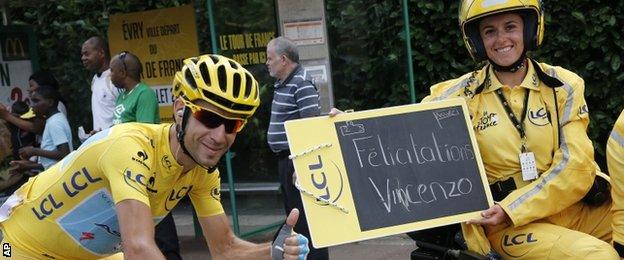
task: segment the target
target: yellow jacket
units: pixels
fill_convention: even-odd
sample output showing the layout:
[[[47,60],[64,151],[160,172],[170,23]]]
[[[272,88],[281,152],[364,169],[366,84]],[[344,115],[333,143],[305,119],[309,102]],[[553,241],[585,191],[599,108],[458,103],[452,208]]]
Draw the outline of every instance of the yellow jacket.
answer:
[[[607,160],[609,172],[612,180],[611,183],[612,184],[611,193],[613,200],[612,213],[613,211],[613,240],[615,248],[620,252],[624,252],[624,113],[621,113],[614,126],[607,143]]]
[[[513,226],[520,226],[555,214],[580,201],[590,188],[593,182],[597,168],[593,158],[593,146],[586,133],[589,120],[587,106],[584,97],[584,81],[576,74],[560,67],[552,66],[544,63],[528,62],[528,70],[525,79],[519,86],[511,88],[500,83],[489,66],[455,79],[439,83],[431,87],[431,93],[422,101],[432,101],[455,97],[464,97],[467,103],[488,179],[490,184],[513,178],[518,188],[498,203],[509,216]],[[502,88],[503,93],[518,120],[523,122],[526,133],[528,150],[534,153],[539,177],[532,181],[523,181],[520,166],[521,140],[520,135],[507,115],[501,102],[496,93],[498,88]],[[470,249],[482,253],[487,253],[490,249],[481,227],[464,225],[463,230]],[[526,104],[526,113],[522,115]],[[528,99],[524,100],[528,92]]]

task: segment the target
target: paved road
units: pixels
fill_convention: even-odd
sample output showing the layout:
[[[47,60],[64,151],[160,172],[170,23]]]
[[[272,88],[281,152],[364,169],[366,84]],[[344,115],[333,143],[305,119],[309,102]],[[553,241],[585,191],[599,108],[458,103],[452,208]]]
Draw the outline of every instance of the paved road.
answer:
[[[330,248],[330,259],[410,259],[410,253],[415,248],[414,243],[410,238],[405,235],[394,236],[351,243]],[[239,220],[242,233],[252,231],[264,226],[284,220],[283,211],[281,207],[281,201],[274,195],[272,196],[242,196],[238,203]],[[207,247],[203,239],[196,239],[194,235],[193,220],[191,212],[192,208],[187,201],[183,201],[174,211],[174,216],[180,239],[181,247],[181,252],[184,259],[210,259],[209,252]],[[271,240],[275,229],[246,239],[255,242],[265,242]],[[225,198],[223,202],[227,214],[229,215],[229,202]]]
[[[409,238],[401,236],[383,238],[358,242],[338,246],[330,248],[330,259],[410,259],[410,254],[413,249],[413,242]],[[190,236],[184,236],[180,238],[181,240],[181,247],[182,255],[185,260],[189,260],[210,259],[209,252],[203,241]],[[256,242],[257,238],[253,238],[252,241]]]

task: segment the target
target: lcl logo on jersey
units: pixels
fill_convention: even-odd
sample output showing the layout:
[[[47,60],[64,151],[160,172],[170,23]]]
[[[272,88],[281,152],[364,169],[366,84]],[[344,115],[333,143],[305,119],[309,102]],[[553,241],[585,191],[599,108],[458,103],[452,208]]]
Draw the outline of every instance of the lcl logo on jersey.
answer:
[[[172,163],[168,155],[164,155],[161,159],[161,165],[165,168],[167,168],[167,170],[170,170],[172,166]]]
[[[220,188],[218,187],[214,187],[211,192],[211,195],[215,200],[220,201]]]
[[[531,243],[539,241],[533,237],[533,233],[529,233],[527,234],[518,234],[513,236],[505,235],[503,239],[503,243],[505,246],[509,246],[520,245],[526,243]]]
[[[191,186],[184,186],[177,189],[174,188],[170,193],[165,202],[165,210],[170,211],[176,205],[179,200],[190,193],[193,187],[193,185],[189,185]]]
[[[521,258],[533,249],[533,247],[528,245],[538,242],[537,236],[533,233],[522,233],[518,234],[509,234],[504,236],[501,240],[502,248],[505,253],[512,257]]]
[[[135,183],[145,187],[148,192],[153,193],[157,193],[157,190],[153,189],[153,188],[155,184],[155,178],[156,177],[152,176],[148,179],[146,178],[144,174],[134,172],[128,169],[126,169],[124,175],[124,180],[129,186],[142,193],[144,192],[138,187],[135,187]]]
[[[542,108],[533,109],[529,109],[528,116],[529,121],[533,124],[537,126],[544,126],[550,123],[549,116],[549,115],[545,107],[540,107]]]

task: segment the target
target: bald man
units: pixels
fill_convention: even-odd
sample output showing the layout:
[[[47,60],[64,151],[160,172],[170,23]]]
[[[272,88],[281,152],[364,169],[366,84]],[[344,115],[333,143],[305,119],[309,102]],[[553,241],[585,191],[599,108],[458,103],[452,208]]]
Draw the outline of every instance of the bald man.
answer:
[[[110,56],[107,42],[103,38],[95,36],[90,38],[83,43],[81,51],[81,59],[84,66],[90,71],[95,73],[91,82],[91,89],[92,93],[91,102],[91,106],[93,118],[93,129],[92,133],[108,128],[112,126],[113,114],[113,110],[115,106],[115,102],[120,92],[121,91],[114,87],[110,79],[110,71],[109,66],[110,60]]]
[[[141,81],[141,67],[140,62],[137,56],[129,52],[123,52],[113,57],[110,63],[111,79],[114,86],[124,91],[118,97],[115,104],[113,123],[114,125],[129,122],[156,123],[160,123],[157,98],[155,92],[146,84]]]
[[[115,105],[113,123],[115,125],[130,122],[138,122],[155,124],[160,123],[158,100],[155,93],[148,85],[141,81],[141,73],[142,69],[139,58],[135,55],[129,52],[123,52],[113,57],[110,62],[110,77],[112,82],[115,87],[122,90],[121,94],[117,98]],[[174,220],[170,212],[159,223],[155,228],[155,240],[160,250],[168,260],[174,260],[181,259],[180,253],[179,242]]]

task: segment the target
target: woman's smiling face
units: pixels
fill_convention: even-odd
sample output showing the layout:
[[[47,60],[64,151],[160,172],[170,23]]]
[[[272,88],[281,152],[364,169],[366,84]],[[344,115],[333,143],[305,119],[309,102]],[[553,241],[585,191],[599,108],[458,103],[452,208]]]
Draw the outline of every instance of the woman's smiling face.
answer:
[[[500,66],[510,66],[520,58],[524,50],[523,35],[524,29],[524,25],[522,17],[515,13],[504,13],[483,18],[479,24],[479,32],[483,42],[488,58],[496,64]]]

